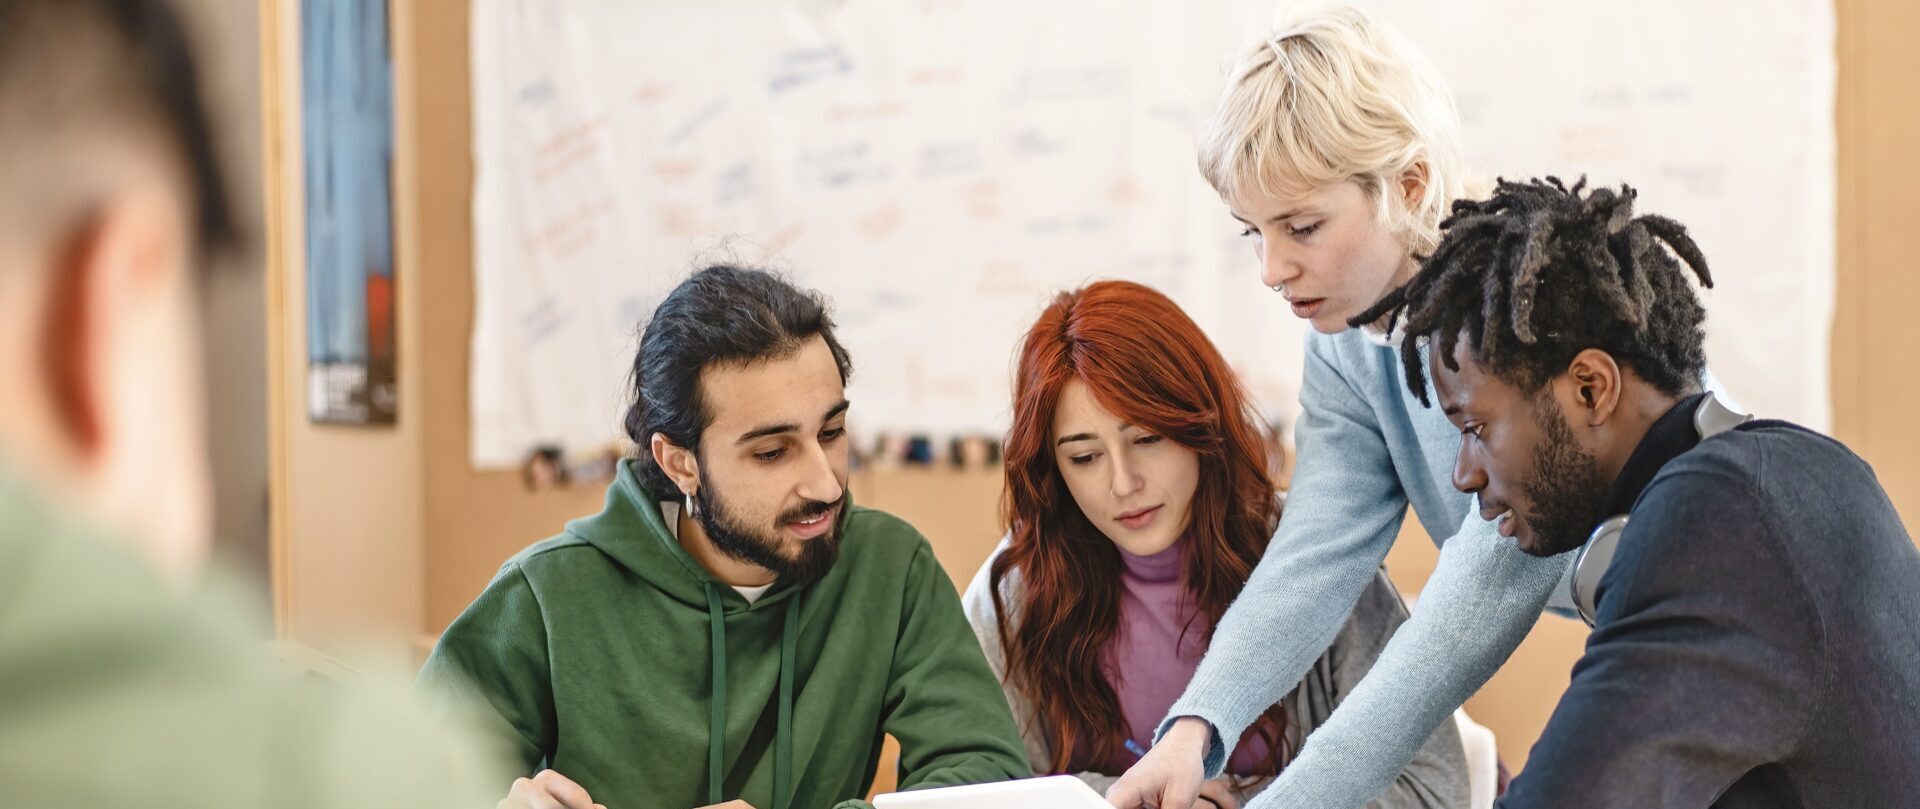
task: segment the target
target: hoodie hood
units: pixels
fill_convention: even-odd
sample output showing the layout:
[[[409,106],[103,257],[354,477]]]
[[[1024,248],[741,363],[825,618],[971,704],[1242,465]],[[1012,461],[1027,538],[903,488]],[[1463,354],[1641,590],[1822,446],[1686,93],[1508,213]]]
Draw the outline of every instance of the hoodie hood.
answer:
[[[780,651],[774,769],[775,809],[783,809],[793,779],[793,735],[792,720],[800,598],[804,589],[782,584],[752,603],[707,571],[686,551],[666,525],[658,498],[639,482],[634,459],[621,460],[601,514],[569,522],[565,529],[678,602],[707,613],[710,636],[710,672],[708,762],[709,803],[718,804],[726,800],[721,790],[727,773],[723,759],[728,696],[727,616],[758,609],[783,609]],[[852,504],[849,496],[837,516],[836,531],[843,535]]]

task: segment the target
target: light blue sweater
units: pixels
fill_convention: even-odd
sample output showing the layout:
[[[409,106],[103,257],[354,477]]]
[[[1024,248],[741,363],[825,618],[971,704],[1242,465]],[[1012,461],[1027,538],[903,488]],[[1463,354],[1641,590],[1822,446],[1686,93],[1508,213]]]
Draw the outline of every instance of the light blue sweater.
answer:
[[[1219,739],[1237,739],[1265,708],[1282,698],[1329,645],[1343,620],[1393,544],[1408,506],[1440,547],[1439,561],[1411,614],[1368,675],[1249,809],[1351,809],[1365,805],[1389,786],[1433,731],[1495,672],[1527,634],[1550,599],[1567,607],[1560,583],[1573,555],[1540,559],[1525,554],[1478,516],[1477,502],[1450,484],[1461,435],[1437,408],[1424,408],[1408,391],[1398,352],[1354,328],[1336,335],[1309,334],[1296,440],[1299,460],[1278,532],[1245,588],[1219,624],[1208,654],[1159,731],[1163,735],[1176,717],[1195,716],[1211,722],[1217,734],[1205,759],[1208,777],[1218,776],[1228,753]]]

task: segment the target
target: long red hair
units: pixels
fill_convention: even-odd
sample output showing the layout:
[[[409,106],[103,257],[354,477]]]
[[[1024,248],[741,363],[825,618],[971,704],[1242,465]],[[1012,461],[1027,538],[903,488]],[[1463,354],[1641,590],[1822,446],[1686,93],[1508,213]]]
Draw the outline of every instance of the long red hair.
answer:
[[[1186,631],[1199,629],[1205,642],[1263,554],[1281,512],[1268,469],[1263,431],[1243,388],[1217,349],[1177,304],[1155,289],[1126,281],[1102,281],[1056,296],[1022,340],[1016,378],[1011,429],[1005,445],[1002,514],[1011,540],[989,571],[1010,682],[1027,695],[1052,748],[1052,772],[1068,772],[1088,765],[1074,754],[1110,760],[1130,736],[1115,691],[1102,671],[1103,651],[1118,631],[1122,563],[1116,546],[1084,516],[1059,472],[1050,439],[1055,410],[1065,384],[1076,378],[1114,416],[1198,453],[1200,472],[1182,557],[1183,581],[1193,610]],[[1273,753],[1259,774],[1275,774],[1285,762],[1286,711],[1276,704],[1249,730],[1262,736]],[[1016,568],[1023,582],[1018,605],[1002,603],[1001,583]]]

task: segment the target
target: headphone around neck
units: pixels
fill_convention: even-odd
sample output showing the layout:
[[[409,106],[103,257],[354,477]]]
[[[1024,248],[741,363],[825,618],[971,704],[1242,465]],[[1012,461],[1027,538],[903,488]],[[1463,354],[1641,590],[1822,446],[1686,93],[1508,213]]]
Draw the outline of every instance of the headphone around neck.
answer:
[[[1599,584],[1615,554],[1617,544],[1629,521],[1629,514],[1618,514],[1609,518],[1596,527],[1575,558],[1573,574],[1568,582],[1569,595],[1580,616],[1589,627],[1594,627]],[[1692,422],[1701,441],[1752,420],[1753,416],[1735,411],[1725,405],[1710,391],[1694,410]]]

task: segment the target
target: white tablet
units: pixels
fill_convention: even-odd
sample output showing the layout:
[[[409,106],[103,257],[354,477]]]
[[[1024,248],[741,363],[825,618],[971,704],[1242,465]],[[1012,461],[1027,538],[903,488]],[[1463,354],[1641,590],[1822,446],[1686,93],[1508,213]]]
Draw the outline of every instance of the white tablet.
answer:
[[[1089,786],[1073,776],[1059,775],[1046,777],[994,783],[899,792],[876,796],[873,802],[877,809],[1112,809],[1107,801]]]

